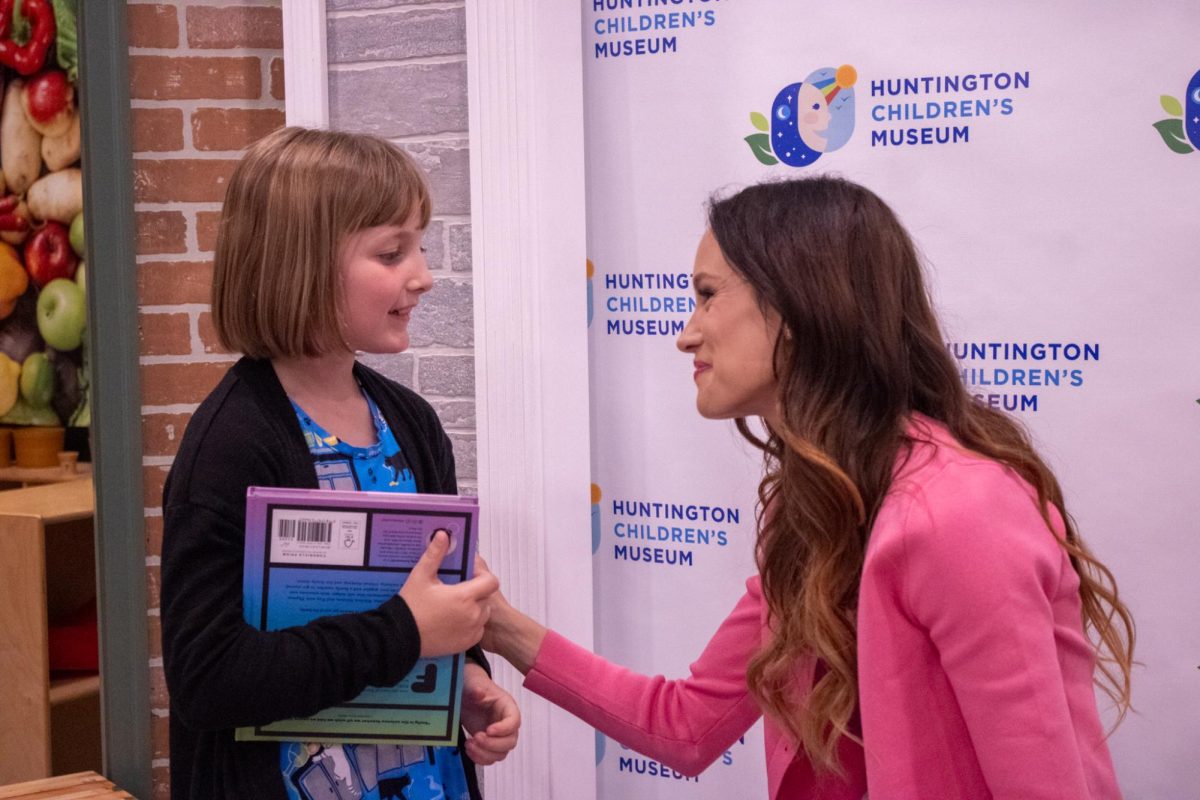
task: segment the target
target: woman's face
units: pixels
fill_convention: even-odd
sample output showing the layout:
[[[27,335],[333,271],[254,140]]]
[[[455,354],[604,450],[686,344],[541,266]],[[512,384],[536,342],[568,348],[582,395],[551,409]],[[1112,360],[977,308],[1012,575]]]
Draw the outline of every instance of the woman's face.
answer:
[[[712,419],[760,416],[770,419],[776,416],[778,391],[773,365],[773,352],[780,328],[779,316],[772,311],[764,315],[749,284],[726,261],[711,231],[705,231],[696,254],[693,282],[697,305],[677,343],[680,350],[693,356],[697,391],[697,409],[702,416]]]

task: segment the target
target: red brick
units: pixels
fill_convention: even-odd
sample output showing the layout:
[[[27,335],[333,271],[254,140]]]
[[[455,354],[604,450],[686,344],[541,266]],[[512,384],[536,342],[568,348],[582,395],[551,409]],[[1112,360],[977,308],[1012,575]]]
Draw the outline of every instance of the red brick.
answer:
[[[209,303],[211,298],[212,262],[149,262],[138,265],[138,302],[143,305],[173,305],[189,303]]]
[[[151,658],[161,658],[162,654],[161,643],[161,620],[159,614],[147,614],[149,641],[149,654]]]
[[[169,716],[152,715],[152,733],[153,747],[152,758],[156,760],[169,758]]]
[[[217,332],[214,325],[211,312],[204,311],[200,315],[198,321],[198,329],[200,341],[204,352],[209,354],[224,353],[228,352],[221,346]]]
[[[136,202],[221,202],[224,198],[225,188],[229,177],[238,162],[234,160],[214,159],[182,159],[160,160],[134,159],[134,188]]]
[[[133,152],[163,152],[180,150],[184,147],[183,128],[183,111],[177,108],[133,108],[132,113],[132,128]]]
[[[142,418],[143,454],[151,456],[173,456],[177,451],[186,426],[191,418],[191,414],[145,414]]]
[[[217,7],[192,5],[188,7],[186,14],[188,44],[194,48],[230,49],[235,48],[262,49],[283,49],[282,15],[281,8],[232,6]]]
[[[261,62],[258,57],[172,56],[130,55],[129,66],[132,98],[165,100],[176,99],[258,99],[262,94]]]
[[[161,568],[158,566],[148,566],[146,569],[146,579],[148,608],[152,609],[160,607],[161,589]]]
[[[193,146],[199,151],[217,151],[240,150],[269,133],[285,125],[285,115],[281,109],[242,109],[202,108],[192,114],[191,118]]]
[[[176,7],[167,5],[128,4],[126,8],[128,43],[130,47],[161,48],[176,48],[179,43],[179,27]]]
[[[151,666],[149,672],[151,696],[151,708],[155,710],[165,710],[169,708],[169,695],[165,679],[164,669],[160,666]]]
[[[151,800],[170,800],[171,796],[170,783],[170,770],[169,766],[152,766],[152,791]]]
[[[199,250],[206,252],[211,252],[215,251],[220,219],[220,212],[199,211],[196,215],[196,227],[198,246]]]
[[[142,355],[186,355],[192,352],[190,325],[190,315],[183,313],[141,313],[139,317],[140,351]]]
[[[141,366],[143,405],[166,405],[200,403],[216,385],[231,365],[223,362],[197,362],[181,364],[150,364]],[[161,492],[157,495],[147,495],[156,499],[153,505],[157,507]]]
[[[285,99],[285,80],[284,61],[280,58],[275,58],[271,60],[270,69],[270,73],[269,92],[271,97],[281,101]]]
[[[146,552],[147,556],[161,556],[162,545],[163,519],[161,516],[147,516],[145,519],[145,536]],[[159,504],[160,500],[156,500],[155,507]]]
[[[144,504],[146,508],[161,507],[163,485],[167,474],[169,470],[169,466],[143,466],[143,484]],[[145,372],[146,366],[141,371]]]
[[[139,255],[184,253],[187,249],[186,238],[186,221],[182,213],[174,211],[163,211],[159,212],[136,212],[136,250]]]

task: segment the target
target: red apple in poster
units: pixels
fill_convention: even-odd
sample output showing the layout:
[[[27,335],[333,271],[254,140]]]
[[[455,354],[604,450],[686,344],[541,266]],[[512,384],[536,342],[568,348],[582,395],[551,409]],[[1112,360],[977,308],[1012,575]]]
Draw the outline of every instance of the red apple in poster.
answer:
[[[41,288],[57,278],[73,278],[79,260],[71,246],[67,227],[59,222],[49,221],[26,242],[24,247],[25,265],[30,277]]]
[[[75,113],[74,104],[74,90],[65,72],[57,69],[50,69],[29,79],[21,96],[23,106],[30,124],[45,137],[57,137],[65,133],[70,127]]]
[[[59,351],[68,351],[73,350],[81,345],[86,323],[86,304],[84,292],[71,280],[59,278],[52,281],[43,287],[37,301],[37,320],[38,330],[47,344]]]

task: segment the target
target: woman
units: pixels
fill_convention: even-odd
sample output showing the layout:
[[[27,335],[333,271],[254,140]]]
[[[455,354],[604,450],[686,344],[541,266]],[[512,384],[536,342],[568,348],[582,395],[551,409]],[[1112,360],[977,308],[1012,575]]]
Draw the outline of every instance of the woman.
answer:
[[[632,674],[562,639],[494,596],[484,644],[526,673],[526,685],[616,739],[687,774],[698,774],[765,712],[768,774],[771,798],[888,799],[937,798],[1116,798],[1119,794],[1092,690],[1095,672],[1122,714],[1128,709],[1133,624],[1108,570],[1086,550],[1065,510],[1059,485],[1016,421],[969,398],[947,351],[927,295],[913,243],[890,209],[870,191],[841,179],[817,177],[758,185],[712,204],[693,273],[698,306],[677,344],[694,358],[698,411],[707,418],[734,418],[741,433],[765,453],[765,474],[760,485],[756,576],[685,679],[673,681]],[[759,439],[744,420],[761,416],[767,437]]]

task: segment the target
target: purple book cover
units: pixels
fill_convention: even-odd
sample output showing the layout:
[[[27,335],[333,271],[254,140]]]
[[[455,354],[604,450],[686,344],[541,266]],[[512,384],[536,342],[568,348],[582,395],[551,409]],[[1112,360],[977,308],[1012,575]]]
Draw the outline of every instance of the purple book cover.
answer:
[[[438,495],[251,487],[247,493],[243,608],[245,621],[261,630],[275,630],[303,624],[322,616],[370,610],[396,594],[435,532],[442,529],[450,536],[450,547],[437,573],[444,583],[457,583],[472,576],[477,539],[478,506],[475,498]],[[392,687],[371,687],[349,702],[301,720],[285,720],[237,731],[239,739],[444,745],[456,744],[461,700],[463,656],[459,655],[420,660],[401,682]]]

